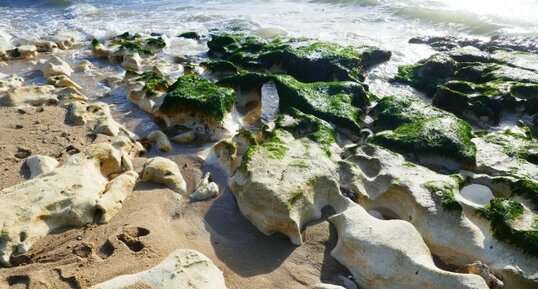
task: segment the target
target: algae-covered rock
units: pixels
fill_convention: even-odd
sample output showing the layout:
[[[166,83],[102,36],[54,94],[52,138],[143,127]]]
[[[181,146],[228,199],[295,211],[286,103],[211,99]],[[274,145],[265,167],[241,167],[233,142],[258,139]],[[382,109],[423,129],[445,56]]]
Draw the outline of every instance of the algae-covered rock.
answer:
[[[499,123],[504,112],[515,112],[522,111],[528,114],[535,114],[538,108],[538,74],[534,64],[536,57],[531,54],[516,52],[497,52],[490,54],[471,48],[464,48],[436,54],[429,58],[412,65],[401,66],[395,79],[400,82],[406,83],[424,92],[433,99],[434,105],[466,119],[488,122],[495,125]]]
[[[193,39],[198,40],[202,37],[196,32],[192,32],[193,31],[189,32],[185,32],[178,35],[177,37],[189,39]]]
[[[493,132],[482,135],[481,138],[487,142],[497,146],[507,155],[513,158],[521,159],[533,164],[538,165],[538,144],[531,134],[526,135],[517,133],[510,129],[508,129],[502,132]]]
[[[263,40],[255,36],[249,36],[242,34],[222,34],[220,35],[213,35],[208,44],[210,55],[216,56],[248,69],[263,70],[281,70],[303,82],[328,81],[338,80],[343,81],[349,80],[354,81],[359,81],[364,79],[363,73],[364,69],[390,59],[390,52],[371,47],[356,48],[351,46],[343,46],[336,44],[324,42],[309,42],[296,39],[283,39],[279,38],[268,41]]]
[[[296,109],[304,113],[313,115],[328,122],[335,124],[337,127],[349,130],[353,133],[358,133],[360,128],[358,123],[363,115],[363,113],[370,104],[368,94],[363,86],[356,82],[349,81],[319,82],[303,83],[288,75],[274,75],[255,73],[241,73],[241,74],[222,79],[218,84],[232,87],[243,93],[254,92],[261,97],[261,87],[266,83],[270,81],[274,82],[279,98],[279,107],[281,112],[288,112],[291,108]]]
[[[513,244],[527,254],[534,257],[538,257],[538,216],[526,209],[521,204],[516,201],[511,199],[495,198],[485,207],[478,210],[481,216],[491,221],[491,229],[495,237],[500,240]],[[522,219],[524,219],[525,215],[530,215],[526,224],[518,224],[522,228],[518,228],[517,222],[522,223]]]
[[[472,140],[472,130],[469,124],[448,113],[427,106],[424,102],[415,98],[405,99],[401,97],[389,97],[380,101],[374,109],[374,127],[393,129],[377,133],[373,138],[373,142],[397,152],[413,157],[425,164],[436,163],[429,158],[441,157],[454,161],[462,168],[474,168],[476,164],[476,147]],[[443,162],[442,166],[449,167]]]
[[[193,111],[191,110],[201,111],[218,121],[222,121],[224,117],[230,110],[235,100],[235,94],[232,89],[219,87],[213,83],[196,75],[192,74],[181,77],[173,84],[169,88],[160,107],[160,111],[166,114],[172,114],[183,111]]]

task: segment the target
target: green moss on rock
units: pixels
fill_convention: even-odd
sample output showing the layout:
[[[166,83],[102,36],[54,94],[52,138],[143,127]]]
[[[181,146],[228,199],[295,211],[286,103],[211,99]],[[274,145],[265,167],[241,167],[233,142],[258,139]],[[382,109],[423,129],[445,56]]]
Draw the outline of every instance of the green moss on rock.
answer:
[[[394,129],[404,124],[408,124],[417,121],[432,117],[446,115],[446,113],[430,105],[417,97],[389,96],[391,97],[386,97],[380,100],[370,113],[374,120],[372,124],[375,131],[390,130]]]
[[[136,43],[127,41],[121,44],[120,49],[124,49],[129,51],[132,52],[139,53],[140,55],[144,55],[148,56],[149,55],[153,55],[153,53],[148,49]]]
[[[233,75],[238,73],[238,70],[236,66],[231,62],[227,61],[210,61],[208,62],[204,62],[200,64],[212,73],[225,74],[229,74]]]
[[[538,257],[538,219],[535,215],[534,223],[529,230],[519,230],[514,228],[513,223],[516,220],[524,214],[524,207],[519,203],[511,199],[495,198],[485,207],[478,210],[481,216],[491,221],[491,228],[496,239],[513,244],[527,254],[534,257]]]
[[[364,69],[387,60],[391,57],[389,52],[370,47],[357,48],[324,42],[302,42],[291,39],[276,38],[270,41],[265,41],[258,37],[241,34],[222,34],[220,35],[213,35],[208,44],[210,55],[221,58],[247,69],[256,70],[270,70],[277,67],[302,82],[330,81],[335,80],[345,81],[346,80],[359,81],[364,79],[362,73]]]
[[[235,94],[232,89],[219,87],[213,83],[196,75],[193,74],[180,77],[174,84],[169,87],[163,103],[160,107],[161,111],[168,114],[172,114],[179,111],[187,111],[193,109],[204,112],[218,121],[222,121],[226,113],[228,112],[235,101]]]
[[[140,79],[145,81],[144,91],[145,90],[147,95],[151,97],[157,94],[157,92],[166,92],[168,88],[168,84],[165,78],[153,71],[148,71],[146,72],[145,72],[140,75]]]
[[[185,32],[178,35],[177,37],[189,39],[193,39],[198,40],[202,37],[196,32],[192,32],[193,31],[189,32]]]
[[[462,211],[463,209],[461,205],[457,201],[455,197],[455,191],[459,189],[459,185],[458,184],[442,182],[438,181],[430,181],[426,183],[425,182],[424,187],[429,190],[432,195],[434,199],[442,204],[443,208],[449,211]]]
[[[485,141],[499,146],[503,152],[509,156],[521,159],[534,164],[538,165],[538,143],[532,137],[520,135],[514,133],[509,130],[505,130],[503,133],[494,132],[483,135],[482,137]]]
[[[155,47],[159,49],[161,49],[165,47],[166,45],[166,43],[162,37],[159,37],[155,38],[150,38],[146,40],[146,44],[149,46]]]
[[[392,131],[384,131],[377,134],[373,137],[373,142],[396,152],[417,157],[426,156],[439,156],[454,160],[459,163],[462,167],[469,168],[475,167],[476,163],[476,148],[474,144],[471,140],[472,136],[472,131],[470,126],[465,122],[452,116],[434,116],[400,126]]]

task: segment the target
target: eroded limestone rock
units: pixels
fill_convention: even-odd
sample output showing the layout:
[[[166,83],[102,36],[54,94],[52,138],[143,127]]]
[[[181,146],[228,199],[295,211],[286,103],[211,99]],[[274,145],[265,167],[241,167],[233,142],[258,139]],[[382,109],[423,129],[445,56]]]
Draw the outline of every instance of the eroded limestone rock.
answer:
[[[132,169],[131,158],[140,153],[140,146],[125,138],[121,138],[112,144],[106,143],[91,145],[79,153],[67,158],[61,166],[47,173],[12,187],[0,191],[0,210],[5,213],[0,223],[0,262],[6,266],[10,266],[10,256],[26,253],[35,241],[51,232],[62,228],[77,227],[96,221],[101,222],[106,222],[117,212],[125,198],[132,192],[138,175]]]
[[[1,97],[6,93],[16,88],[21,86],[24,82],[24,79],[14,74],[13,75],[9,75],[1,74],[0,72],[0,97]]]
[[[186,193],[187,189],[186,183],[176,163],[171,160],[161,157],[155,157],[146,161],[142,174],[142,181],[155,183],[159,184],[163,184],[167,186],[174,191],[181,194]]]
[[[117,136],[120,132],[120,131],[125,133],[131,137],[135,136],[127,130],[113,119],[111,113],[109,106],[105,103],[99,102],[88,104],[80,102],[74,102],[68,106],[68,118],[76,124],[80,125],[90,123],[90,122],[95,123],[94,129],[94,133],[100,133],[111,136]]]
[[[409,222],[398,220],[380,220],[370,216],[360,205],[354,205],[345,211],[330,218],[329,221],[335,226],[338,233],[338,243],[330,254],[350,270],[362,288],[412,289],[419,288],[451,288],[488,289],[487,283],[480,276],[454,273],[442,270],[435,266],[431,253],[417,230]]]
[[[56,104],[60,102],[59,95],[54,92],[56,92],[54,86],[50,85],[45,85],[43,86],[22,86],[14,89],[6,94],[3,101],[6,106],[19,106],[30,105],[35,106],[52,105]]]
[[[155,289],[184,288],[213,289],[227,289],[222,272],[205,256],[197,251],[185,249],[180,249],[173,252],[162,262],[156,266],[148,270],[134,274],[120,276],[105,282],[95,285],[90,289],[114,289],[127,288],[139,284],[143,284]]]
[[[52,76],[64,75],[68,77],[70,77],[72,72],[73,72],[69,64],[64,61],[60,58],[55,56],[53,56],[50,60],[45,63],[42,69],[43,75],[44,73],[45,78],[48,78]]]

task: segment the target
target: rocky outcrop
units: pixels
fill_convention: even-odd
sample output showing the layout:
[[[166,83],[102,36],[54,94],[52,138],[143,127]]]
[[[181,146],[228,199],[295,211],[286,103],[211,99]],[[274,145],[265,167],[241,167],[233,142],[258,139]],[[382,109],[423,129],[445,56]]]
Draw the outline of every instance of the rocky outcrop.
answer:
[[[54,86],[48,85],[43,86],[23,86],[16,88],[11,91],[7,93],[3,100],[4,105],[9,106],[20,106],[29,105],[33,106],[54,105],[59,103],[60,101],[59,95],[55,93],[56,91]]]
[[[142,173],[142,181],[155,183],[159,184],[163,184],[167,186],[172,190],[178,193],[182,194],[186,193],[187,189],[186,183],[176,163],[168,159],[161,157],[156,157],[146,161]]]
[[[70,65],[65,62],[61,58],[54,56],[48,61],[43,65],[42,71],[45,78],[48,78],[52,76],[65,75],[65,76],[70,77],[73,71],[70,66]]]
[[[23,85],[24,81],[24,79],[14,74],[13,75],[9,75],[1,74],[0,72],[0,100],[4,94],[17,88]]]
[[[417,288],[451,288],[488,289],[487,283],[480,276],[454,273],[442,270],[436,267],[430,251],[419,233],[410,223],[400,220],[379,220],[370,215],[360,206],[354,205],[342,213],[332,216],[329,220],[336,228],[338,235],[338,243],[330,254],[350,270],[362,288],[412,289]]]
[[[114,216],[122,205],[123,200],[132,192],[138,175],[133,169],[131,158],[140,153],[142,147],[126,138],[120,138],[112,144],[96,144],[88,147],[79,153],[67,158],[62,165],[49,172],[17,185],[0,191],[0,210],[6,214],[0,222],[0,262],[6,266],[10,266],[10,256],[26,253],[37,240],[53,231],[64,228],[79,227],[92,222],[107,222]],[[43,171],[45,167],[37,169]]]
[[[128,288],[144,285],[156,289],[181,288],[218,289],[226,289],[223,274],[207,257],[197,251],[185,249],[180,249],[173,252],[162,262],[156,266],[148,270],[134,274],[120,276],[105,282],[95,285],[90,289],[113,289]]]
[[[131,137],[134,137],[134,135],[113,119],[109,106],[105,103],[99,102],[88,104],[80,102],[74,102],[68,106],[68,119],[75,124],[79,125],[91,123],[94,123],[94,133],[99,134],[103,134],[111,136],[117,136],[121,131]]]

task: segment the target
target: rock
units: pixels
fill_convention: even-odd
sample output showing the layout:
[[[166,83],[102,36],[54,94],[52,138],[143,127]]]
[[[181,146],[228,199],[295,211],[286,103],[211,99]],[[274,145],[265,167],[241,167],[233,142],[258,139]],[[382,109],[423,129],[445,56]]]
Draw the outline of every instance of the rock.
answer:
[[[32,44],[36,46],[38,52],[43,52],[54,53],[58,49],[58,45],[55,43],[51,41],[43,40],[37,40],[32,42]]]
[[[208,200],[217,196],[219,192],[219,188],[217,184],[211,181],[211,175],[208,171],[203,177],[200,183],[193,193],[190,196],[190,200],[193,201],[203,201]]]
[[[503,282],[498,279],[490,270],[488,266],[479,261],[477,261],[470,264],[466,265],[458,271],[462,273],[473,274],[480,276],[485,280],[487,284],[490,289],[499,289],[504,286]]]
[[[123,78],[119,76],[107,76],[104,81],[105,85],[112,88],[119,86],[123,80]]]
[[[173,141],[179,144],[184,144],[189,143],[195,140],[196,138],[196,133],[193,131],[189,131],[187,132],[181,133],[177,135],[172,138]]]
[[[70,66],[65,62],[61,59],[59,57],[53,56],[50,60],[46,62],[42,69],[43,75],[44,73],[45,78],[48,78],[52,76],[64,75],[68,77],[70,77],[72,72],[72,70]]]
[[[279,38],[271,41],[265,41],[258,37],[241,34],[221,34],[212,36],[211,40],[207,42],[210,56],[215,56],[231,62],[243,68],[258,70],[270,70],[277,67],[301,82],[332,81],[359,81],[364,79],[363,70],[374,65],[388,60],[391,56],[390,52],[371,47],[366,47],[357,48],[349,46],[343,46],[331,43],[314,41],[304,41]]]
[[[142,284],[155,289],[182,288],[217,289],[227,289],[222,272],[205,256],[197,251],[185,249],[180,249],[173,252],[162,262],[156,266],[148,270],[134,274],[120,276],[105,282],[95,285],[90,289],[115,289],[126,288]]]
[[[86,60],[81,60],[83,61],[78,62],[74,68],[74,70],[78,72],[82,72],[86,73],[90,71],[94,68],[94,66],[90,61]]]
[[[18,47],[17,46],[17,50],[20,55],[21,58],[26,59],[33,59],[37,57],[38,52],[36,46],[32,45],[22,45]]]
[[[55,92],[54,86],[48,85],[43,86],[24,86],[16,88],[6,94],[3,101],[4,105],[9,106],[19,106],[30,105],[34,106],[53,105],[59,103],[59,96]]]
[[[192,32],[185,32],[178,35],[177,37],[189,39],[199,40],[201,37],[198,33],[194,32],[190,31]]]
[[[26,164],[30,170],[31,175],[30,178],[32,179],[38,176],[46,174],[54,170],[59,164],[57,160],[53,158],[46,156],[37,155],[33,155],[26,159]]]
[[[187,186],[178,167],[176,163],[168,159],[161,157],[155,157],[146,161],[142,174],[142,181],[155,183],[159,184],[163,184],[167,186],[174,191],[178,193],[182,194],[187,192]]]
[[[31,150],[24,148],[19,147],[18,146],[17,151],[14,155],[16,158],[20,159],[24,159],[28,157],[32,154]]]
[[[15,89],[16,88],[20,87],[24,83],[24,79],[14,74],[8,76],[0,73],[0,98],[6,93]]]
[[[488,289],[487,283],[479,276],[454,273],[442,270],[435,266],[431,253],[418,232],[410,223],[399,220],[380,220],[370,216],[360,205],[353,205],[345,211],[328,219],[334,225],[338,233],[338,243],[330,254],[351,271],[359,285],[363,288],[385,288],[389,289],[422,288],[451,288]]]
[[[113,144],[97,144],[89,146],[80,153],[67,158],[61,166],[45,174],[9,188],[0,191],[0,210],[7,213],[0,222],[0,230],[2,234],[0,241],[0,262],[6,266],[10,266],[10,257],[14,255],[23,254],[28,251],[34,242],[53,231],[75,227],[79,227],[92,222],[96,216],[101,216],[100,221],[107,221],[116,213],[124,199],[132,192],[138,175],[134,171],[123,168],[132,168],[131,158],[139,153],[139,146],[126,139],[120,139]]]
[[[90,123],[95,123],[93,132],[97,134],[99,133],[111,136],[117,136],[120,132],[124,132],[131,137],[135,136],[126,130],[123,126],[116,122],[112,117],[109,106],[105,103],[97,102],[90,104],[75,102],[68,105],[68,118],[75,124],[80,125]]]
[[[271,137],[261,144],[252,146],[243,154],[241,165],[231,179],[230,184],[239,208],[245,217],[250,221],[262,232],[267,235],[278,232],[288,236],[292,242],[297,245],[302,244],[301,228],[306,223],[321,217],[321,209],[328,205],[338,212],[344,210],[349,202],[340,192],[337,167],[322,146],[305,137],[297,139],[288,131],[281,129],[277,129],[271,133]],[[326,149],[338,151],[336,147],[331,146]]]
[[[137,71],[138,71],[142,69],[142,65],[141,63],[142,59],[138,53],[129,53],[125,55],[124,54],[123,60],[120,65],[127,69],[131,69]]]
[[[163,152],[167,152],[171,150],[172,148],[171,144],[167,137],[163,132],[159,130],[155,130],[150,133],[147,137],[148,140],[156,144],[159,151]]]
[[[434,108],[429,107],[418,98],[386,97],[373,109],[374,128],[388,128],[393,129],[379,132],[372,138],[372,142],[411,157],[426,165],[442,167],[449,170],[455,170],[459,168],[473,169],[476,165],[476,147],[472,140],[472,130],[469,124],[453,115]],[[441,161],[448,158],[451,162]]]
[[[82,91],[82,87],[73,81],[68,77],[64,75],[58,75],[56,76],[52,76],[47,79],[48,84],[53,85],[58,88],[65,87],[71,88],[79,92],[77,93],[81,95],[83,94],[79,91]]]
[[[47,41],[50,41],[56,43],[59,48],[63,50],[69,49],[73,47],[75,44],[75,40],[72,36],[62,35],[56,35],[54,36],[50,36],[42,38]]]
[[[313,289],[345,289],[347,288],[337,285],[329,284],[319,283],[314,285],[313,285],[308,288]]]

